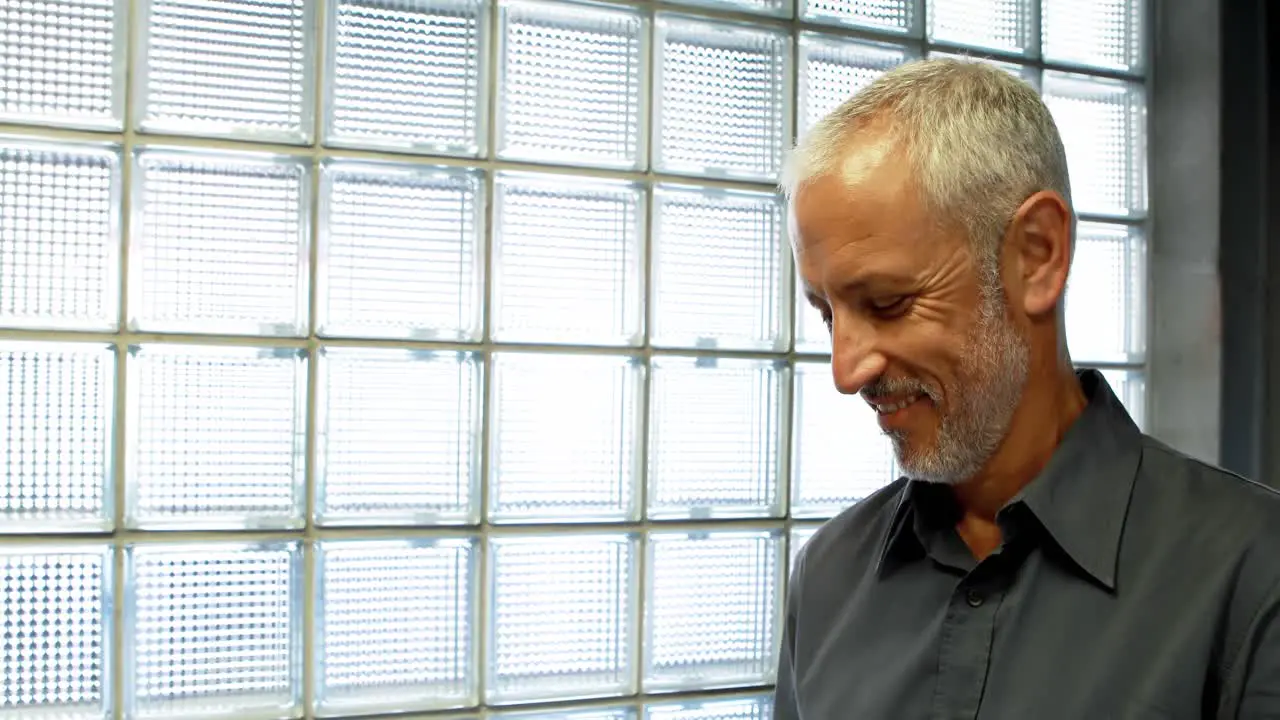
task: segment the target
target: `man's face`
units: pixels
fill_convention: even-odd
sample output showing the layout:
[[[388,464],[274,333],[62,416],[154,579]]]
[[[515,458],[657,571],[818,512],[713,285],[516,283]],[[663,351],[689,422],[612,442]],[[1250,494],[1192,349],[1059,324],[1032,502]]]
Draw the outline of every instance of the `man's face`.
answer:
[[[946,228],[929,217],[909,179],[905,160],[888,141],[863,143],[836,171],[803,187],[792,204],[792,231],[798,267],[810,301],[823,315],[832,332],[832,366],[835,383],[843,393],[858,393],[875,408],[881,427],[893,441],[901,469],[911,478],[955,484],[975,475],[1002,442],[1028,376],[1028,345],[1010,317],[995,268],[985,273],[962,231]]]

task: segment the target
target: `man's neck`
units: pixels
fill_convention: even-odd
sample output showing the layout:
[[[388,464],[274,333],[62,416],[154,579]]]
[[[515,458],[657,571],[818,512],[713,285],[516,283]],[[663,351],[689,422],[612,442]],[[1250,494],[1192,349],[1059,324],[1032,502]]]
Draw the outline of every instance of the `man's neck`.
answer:
[[[998,512],[1041,472],[1052,456],[1068,429],[1084,410],[1087,400],[1073,369],[1068,366],[1045,377],[1029,378],[1022,399],[1014,413],[1008,433],[1000,446],[978,475],[952,488],[962,513],[957,529],[977,558],[981,559],[999,547],[1001,540],[995,519]]]

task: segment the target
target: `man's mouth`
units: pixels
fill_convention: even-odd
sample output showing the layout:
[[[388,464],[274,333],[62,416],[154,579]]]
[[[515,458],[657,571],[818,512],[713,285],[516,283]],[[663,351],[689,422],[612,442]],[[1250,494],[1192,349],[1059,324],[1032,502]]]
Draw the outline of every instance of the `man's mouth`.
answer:
[[[882,415],[886,415],[894,413],[907,407],[923,397],[923,393],[915,393],[896,399],[868,400],[869,403],[878,414]]]

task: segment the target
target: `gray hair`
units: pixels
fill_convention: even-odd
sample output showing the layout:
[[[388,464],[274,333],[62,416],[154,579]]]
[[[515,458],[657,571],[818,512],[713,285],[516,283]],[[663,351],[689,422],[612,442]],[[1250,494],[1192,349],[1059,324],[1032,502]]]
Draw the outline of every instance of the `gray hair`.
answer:
[[[835,171],[855,133],[882,119],[892,139],[906,151],[923,203],[939,220],[956,223],[967,232],[987,280],[998,270],[999,245],[1008,222],[1026,197],[1041,190],[1054,190],[1072,208],[1067,163],[1060,135],[1047,107],[1032,87],[1004,70],[983,62],[939,59],[906,63],[891,70],[833,110],[804,135],[788,157],[781,186],[789,197],[811,180]]]

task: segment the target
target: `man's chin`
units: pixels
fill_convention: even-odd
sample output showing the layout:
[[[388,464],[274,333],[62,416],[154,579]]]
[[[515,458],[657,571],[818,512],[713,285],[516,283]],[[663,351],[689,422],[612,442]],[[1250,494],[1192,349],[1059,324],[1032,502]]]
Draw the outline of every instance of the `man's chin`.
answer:
[[[907,479],[943,485],[956,485],[963,481],[963,477],[950,471],[954,463],[943,462],[943,459],[937,456],[936,448],[925,448],[913,447],[909,442],[894,438],[895,457],[898,473]]]

